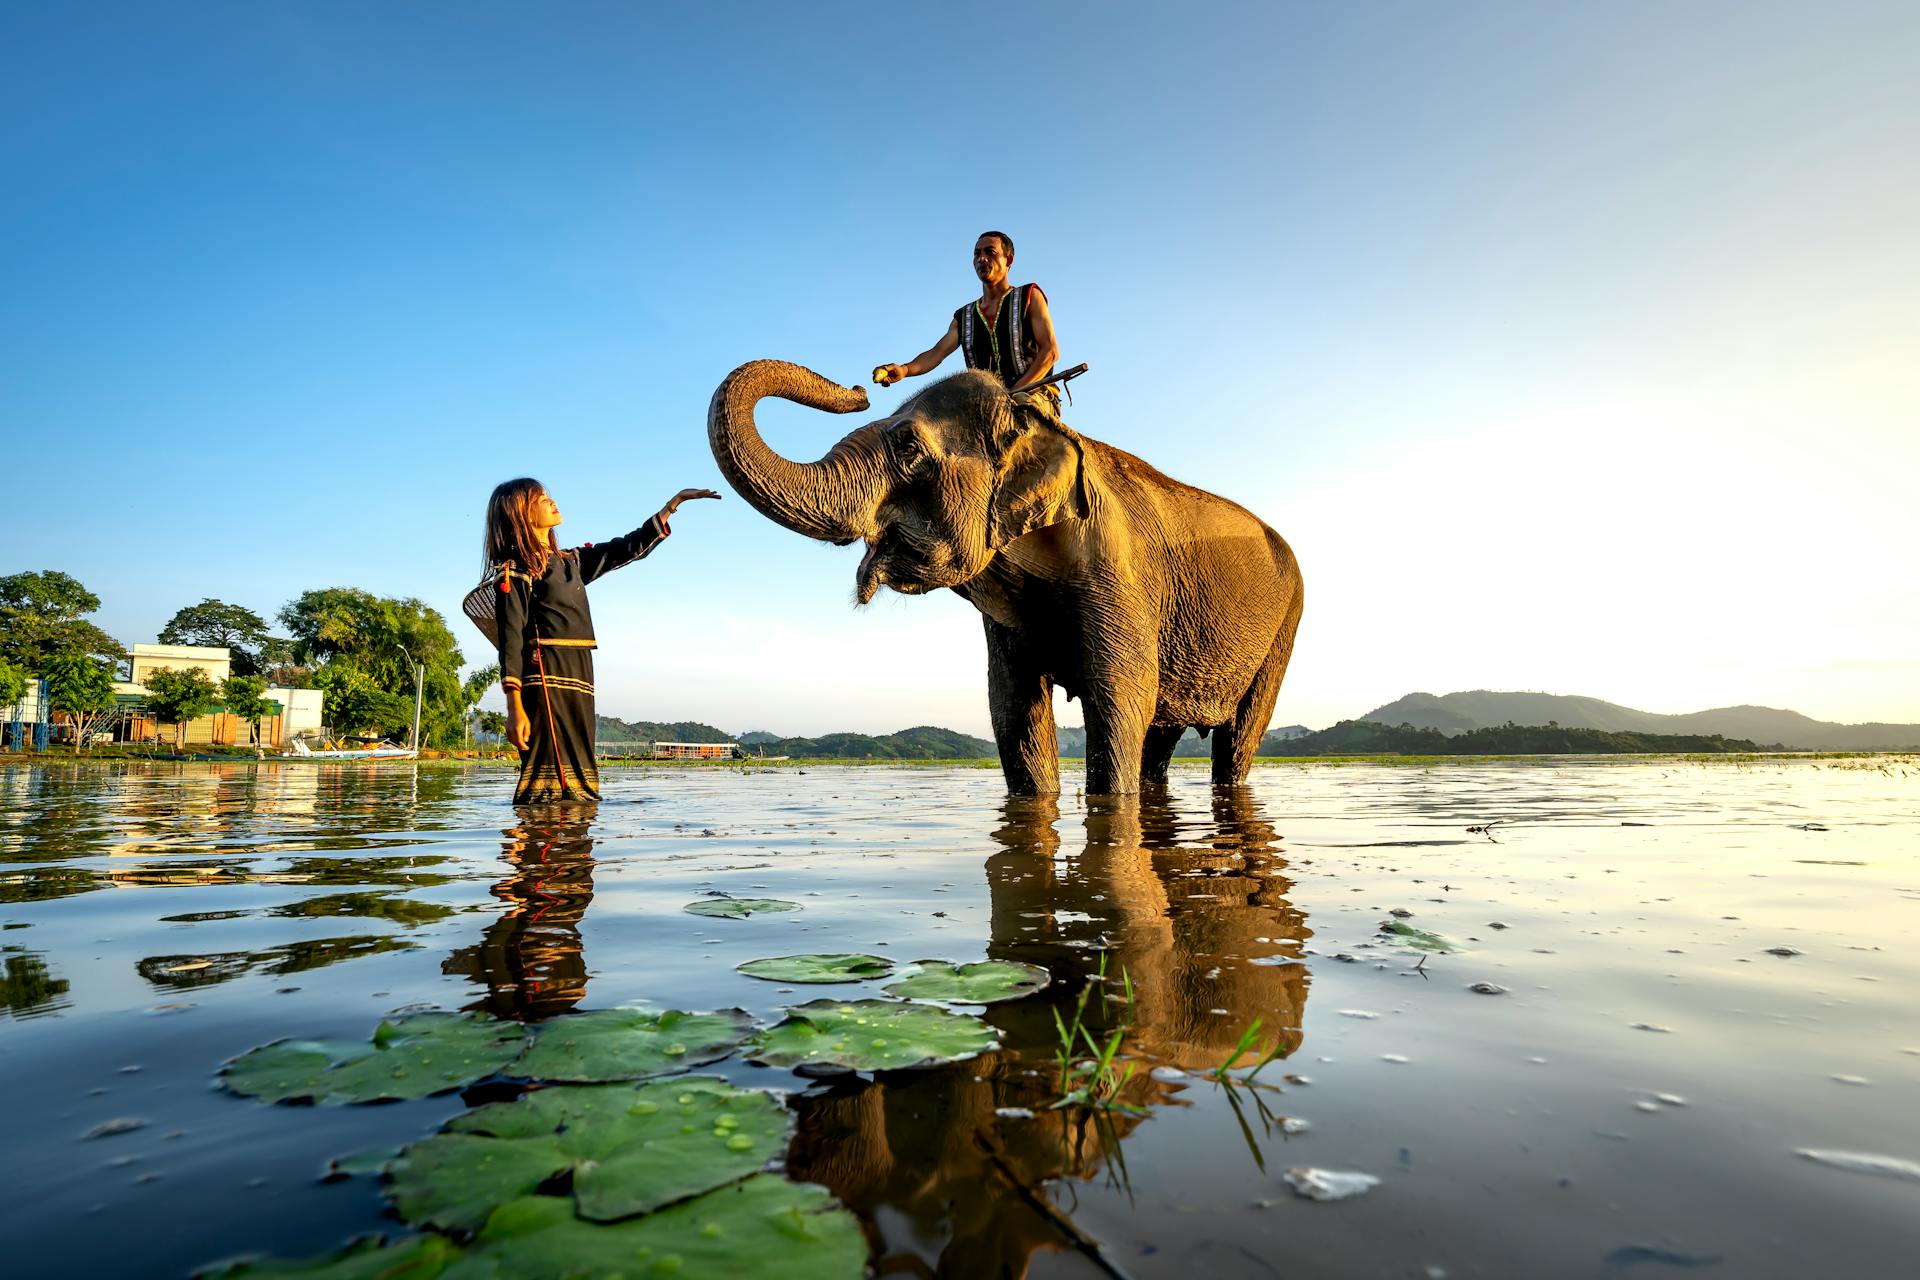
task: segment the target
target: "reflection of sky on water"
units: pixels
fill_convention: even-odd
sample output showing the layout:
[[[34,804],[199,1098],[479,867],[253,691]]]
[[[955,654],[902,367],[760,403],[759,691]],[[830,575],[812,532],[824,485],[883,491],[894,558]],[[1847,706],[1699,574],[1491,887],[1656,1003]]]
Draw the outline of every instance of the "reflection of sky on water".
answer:
[[[1816,1231],[1841,1223],[1864,1260],[1890,1255],[1900,1220],[1861,1182],[1793,1160],[1800,1144],[1920,1155],[1920,1052],[1910,1025],[1920,979],[1912,943],[1920,897],[1912,766],[1582,764],[1262,768],[1247,789],[1215,791],[1195,772],[1139,805],[1007,800],[991,771],[892,769],[618,771],[597,809],[514,813],[504,772],[225,767],[0,769],[0,945],[5,977],[0,1073],[49,1100],[20,1122],[13,1211],[68,1232],[96,1202],[155,1238],[154,1269],[175,1273],[246,1247],[309,1252],[380,1224],[372,1197],[312,1189],[312,1170],[352,1146],[387,1146],[431,1131],[458,1099],[333,1114],[326,1123],[206,1091],[219,1061],[278,1036],[363,1035],[384,1011],[417,1002],[536,1020],[577,1008],[743,1006],[763,1021],[826,990],[870,997],[880,984],[788,992],[734,972],[746,958],[816,950],[1035,963],[1055,977],[1044,995],[983,1010],[1004,1047],[951,1068],[820,1083],[730,1060],[716,1068],[739,1082],[791,1088],[801,1121],[791,1168],[830,1186],[875,1225],[891,1275],[1071,1260],[1078,1231],[1145,1275],[1257,1257],[1334,1258],[1361,1272],[1535,1257],[1545,1271],[1592,1270],[1625,1240],[1674,1239],[1677,1253],[1742,1261],[1757,1213],[1772,1224],[1766,1264],[1814,1266]],[[1059,1112],[1054,1018],[1085,993],[1096,1036],[1124,1025],[1125,1100],[1147,1114]],[[142,1184],[67,1145],[90,1125],[132,1111],[180,1139],[118,1139],[163,1178]],[[1206,1077],[1256,1017],[1290,1054],[1261,1077],[1278,1092],[1227,1092]],[[1277,1176],[1298,1163],[1371,1171],[1382,1187],[1335,1210],[1294,1201]],[[682,910],[714,891],[791,899],[803,910],[729,921]],[[1377,932],[1392,909],[1464,948],[1426,961]],[[281,1190],[208,1213],[199,1193],[262,1178]]]

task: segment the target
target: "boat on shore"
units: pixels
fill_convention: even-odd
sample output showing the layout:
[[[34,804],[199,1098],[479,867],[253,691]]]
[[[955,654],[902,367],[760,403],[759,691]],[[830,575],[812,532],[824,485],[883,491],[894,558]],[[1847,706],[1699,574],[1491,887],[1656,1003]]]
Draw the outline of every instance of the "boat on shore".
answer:
[[[289,745],[288,750],[278,758],[286,760],[381,760],[414,759],[417,755],[415,748],[399,746],[385,740],[359,739],[345,739],[338,741],[325,741],[318,747],[311,746],[303,739],[296,738]]]

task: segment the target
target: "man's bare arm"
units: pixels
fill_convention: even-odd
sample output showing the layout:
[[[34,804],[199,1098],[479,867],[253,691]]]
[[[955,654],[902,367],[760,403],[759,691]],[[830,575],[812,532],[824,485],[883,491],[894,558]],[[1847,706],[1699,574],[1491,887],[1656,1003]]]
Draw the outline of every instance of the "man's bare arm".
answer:
[[[1015,390],[1027,386],[1048,376],[1059,356],[1059,352],[1045,295],[1037,285],[1031,289],[1025,318],[1028,329],[1034,340],[1035,350],[1026,370],[1008,390]]]
[[[903,364],[891,364],[879,366],[875,377],[885,385],[889,385],[903,378],[922,375],[934,369],[960,347],[959,322],[957,318],[951,321],[945,335],[932,347]]]

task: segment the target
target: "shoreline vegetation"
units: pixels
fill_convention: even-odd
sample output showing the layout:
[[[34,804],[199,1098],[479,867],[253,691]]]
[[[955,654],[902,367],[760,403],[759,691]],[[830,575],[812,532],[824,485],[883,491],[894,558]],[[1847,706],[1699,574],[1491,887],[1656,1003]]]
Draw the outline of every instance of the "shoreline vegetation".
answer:
[[[1304,755],[1263,755],[1255,758],[1255,767],[1372,765],[1422,767],[1500,762],[1549,764],[1579,761],[1600,765],[1642,763],[1650,761],[1739,764],[1794,762],[1893,760],[1920,763],[1920,752],[1889,750],[1849,751],[1760,750],[1729,751],[1547,752],[1415,754],[1388,752]],[[424,766],[432,768],[518,768],[518,759],[512,752],[480,751],[447,753],[427,751],[418,759],[316,761],[276,755],[257,757],[251,752],[202,753],[189,757],[133,749],[95,748],[77,754],[58,746],[45,752],[0,751],[0,765],[124,765],[134,763],[233,763],[298,768]],[[744,772],[821,767],[896,767],[934,769],[999,769],[999,757],[910,758],[861,756],[810,756],[773,759],[687,760],[612,757],[600,760],[601,770],[732,770]],[[1175,755],[1170,763],[1199,769],[1211,765],[1209,756]],[[1070,768],[1084,758],[1061,756],[1062,763]]]

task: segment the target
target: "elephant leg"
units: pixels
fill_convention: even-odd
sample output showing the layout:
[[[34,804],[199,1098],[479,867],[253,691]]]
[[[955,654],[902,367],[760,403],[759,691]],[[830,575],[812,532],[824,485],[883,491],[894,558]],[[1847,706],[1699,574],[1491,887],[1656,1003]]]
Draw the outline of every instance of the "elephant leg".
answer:
[[[1152,687],[1138,688],[1138,681],[1115,687],[1115,681],[1091,681],[1084,697],[1087,737],[1087,773],[1086,788],[1088,795],[1129,795],[1139,792],[1144,754],[1154,700]]]
[[[1167,782],[1169,766],[1173,751],[1186,730],[1184,725],[1153,725],[1148,728],[1144,740],[1140,778],[1143,786],[1164,786]]]
[[[1238,785],[1244,783],[1271,719],[1276,699],[1289,662],[1301,613],[1301,597],[1297,590],[1271,650],[1239,704],[1232,720],[1218,729],[1213,737],[1212,780],[1215,785]]]
[[[1053,681],[1031,660],[1015,630],[983,616],[988,656],[988,688],[991,720],[1008,790],[1013,795],[1053,795],[1059,793],[1057,740],[1052,705]]]

